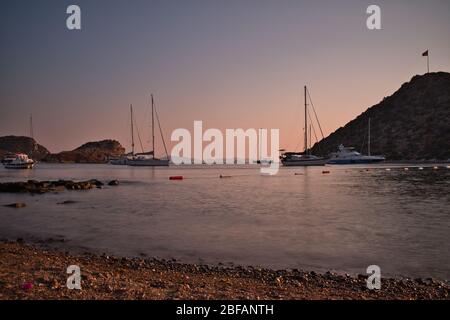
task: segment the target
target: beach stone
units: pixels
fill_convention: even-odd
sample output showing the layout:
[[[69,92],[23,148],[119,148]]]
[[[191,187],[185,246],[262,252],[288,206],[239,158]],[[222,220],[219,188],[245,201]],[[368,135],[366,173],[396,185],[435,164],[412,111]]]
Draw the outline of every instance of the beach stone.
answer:
[[[26,204],[24,203],[14,203],[10,204],[4,206],[6,207],[17,208],[22,208],[26,207]]]
[[[96,187],[100,187],[104,185],[104,183],[96,179],[90,179],[92,180],[87,181],[91,184],[95,185]]]

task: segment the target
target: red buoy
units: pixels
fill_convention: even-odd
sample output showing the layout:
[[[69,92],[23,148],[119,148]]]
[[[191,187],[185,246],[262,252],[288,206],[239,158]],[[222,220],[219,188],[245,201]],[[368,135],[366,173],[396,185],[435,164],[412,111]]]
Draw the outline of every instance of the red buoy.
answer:
[[[33,283],[29,282],[27,282],[23,284],[22,287],[23,290],[29,290],[33,288]]]
[[[171,176],[170,175],[169,180],[183,180],[184,179],[183,176]]]

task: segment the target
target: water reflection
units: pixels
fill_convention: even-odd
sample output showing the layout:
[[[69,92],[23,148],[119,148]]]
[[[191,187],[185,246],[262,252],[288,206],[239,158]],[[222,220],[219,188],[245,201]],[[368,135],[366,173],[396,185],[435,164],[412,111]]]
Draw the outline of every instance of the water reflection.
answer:
[[[124,255],[137,255],[141,253],[191,262],[203,261],[208,263],[227,262],[275,267],[312,268],[320,271],[331,270],[362,274],[370,263],[380,265],[384,274],[450,278],[449,259],[449,179],[450,170],[426,168],[422,171],[415,168],[405,171],[400,167],[387,171],[384,166],[361,167],[353,166],[330,166],[330,174],[322,174],[323,168],[284,168],[274,177],[260,176],[258,167],[222,167],[146,168],[99,165],[40,165],[35,171],[0,171],[2,181],[96,178],[101,180],[120,179],[121,186],[85,192],[66,192],[60,195],[48,194],[40,196],[0,194],[0,204],[18,201],[27,202],[27,207],[18,211],[3,209],[0,236],[42,239],[59,235],[70,240],[63,245]],[[182,181],[168,181],[169,175],[183,175],[186,179]],[[71,206],[63,206],[56,204],[66,200],[76,201]],[[232,177],[227,179],[219,179],[221,173]]]

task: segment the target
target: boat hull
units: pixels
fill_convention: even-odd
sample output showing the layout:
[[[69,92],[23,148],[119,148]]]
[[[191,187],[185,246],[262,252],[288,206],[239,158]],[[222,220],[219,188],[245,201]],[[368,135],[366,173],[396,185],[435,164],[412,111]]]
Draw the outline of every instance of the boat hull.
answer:
[[[127,161],[127,165],[132,166],[149,166],[153,167],[160,166],[169,166],[169,160],[151,159],[146,159],[144,160],[129,160]]]
[[[379,163],[385,161],[385,159],[383,158],[376,158],[372,159],[333,159],[328,162],[328,164],[338,164],[342,165],[349,164],[364,164]]]
[[[10,163],[5,163],[4,166],[7,169],[32,169],[34,167],[34,163],[22,163],[18,164]]]
[[[285,166],[289,167],[310,166],[323,166],[328,163],[328,159],[307,159],[303,160],[283,160],[281,161],[284,167]]]
[[[120,159],[116,160],[111,160],[110,159],[109,164],[114,165],[127,165],[127,160],[123,160]]]

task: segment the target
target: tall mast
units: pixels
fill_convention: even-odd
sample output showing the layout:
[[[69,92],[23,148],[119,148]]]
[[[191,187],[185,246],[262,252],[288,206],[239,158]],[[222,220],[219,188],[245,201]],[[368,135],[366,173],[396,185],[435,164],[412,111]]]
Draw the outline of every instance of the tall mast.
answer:
[[[305,144],[304,142],[305,148],[305,155],[307,154],[308,148],[308,137],[307,120],[307,88],[308,87],[304,86],[304,90],[305,106]]]
[[[134,133],[133,116],[133,108],[131,104],[130,107],[130,111],[131,117],[130,115],[131,125],[131,131],[132,145],[131,143],[132,149],[132,156],[134,156]]]
[[[154,124],[154,101],[153,94],[151,94],[152,112],[152,153],[154,159],[155,157],[155,141]]]
[[[33,123],[33,118],[31,113],[30,118],[30,137],[34,139]]]
[[[370,145],[371,141],[371,119],[369,116],[368,129],[368,154],[370,157],[371,153],[371,143]]]

